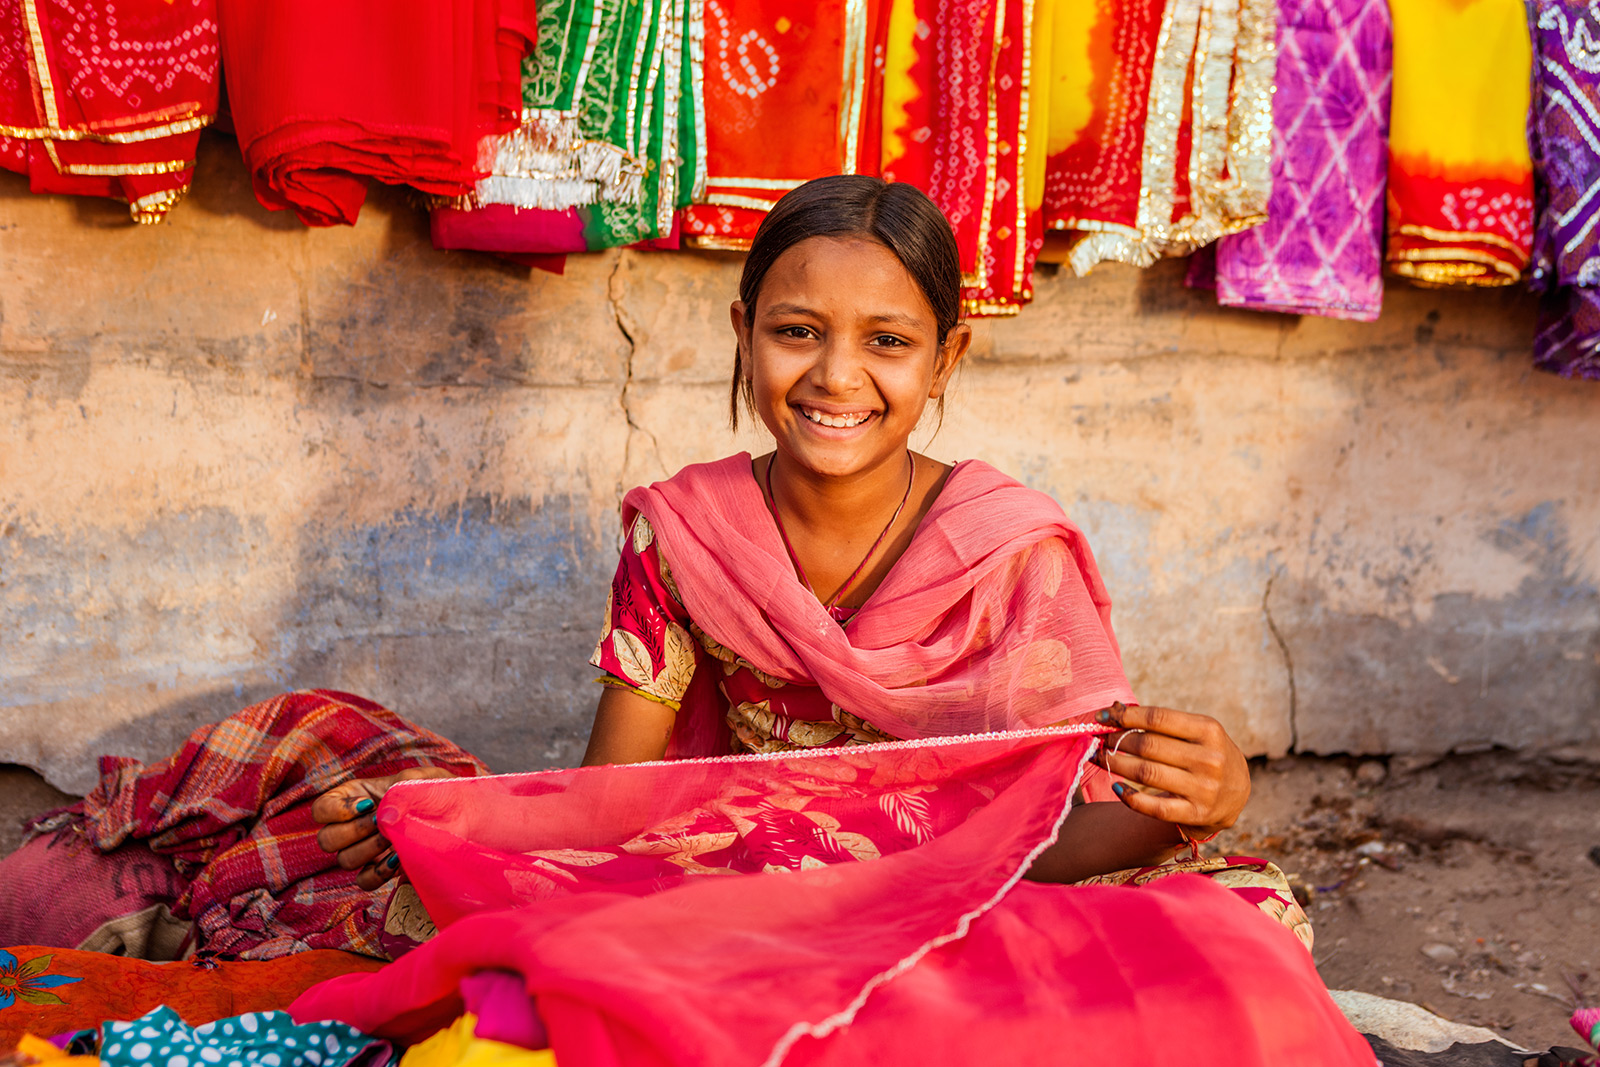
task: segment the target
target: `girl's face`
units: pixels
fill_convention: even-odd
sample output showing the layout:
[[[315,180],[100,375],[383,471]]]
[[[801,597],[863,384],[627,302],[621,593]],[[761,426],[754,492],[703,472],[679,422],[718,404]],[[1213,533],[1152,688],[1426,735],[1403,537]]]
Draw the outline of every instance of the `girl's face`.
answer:
[[[941,347],[934,312],[911,274],[887,247],[869,239],[816,237],[795,244],[774,262],[764,278],[753,314],[737,300],[730,313],[738,339],[742,371],[752,383],[756,408],[785,458],[820,476],[843,477],[868,472],[899,459],[929,400],[941,397],[955,367],[971,342],[968,327],[958,324]]]

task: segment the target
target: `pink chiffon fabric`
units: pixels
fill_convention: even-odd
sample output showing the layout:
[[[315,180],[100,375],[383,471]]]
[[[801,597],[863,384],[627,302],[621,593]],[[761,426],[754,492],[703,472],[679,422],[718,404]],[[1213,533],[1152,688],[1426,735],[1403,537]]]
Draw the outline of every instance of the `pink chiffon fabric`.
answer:
[[[744,452],[717,462],[686,467],[671,479],[632,490],[624,500],[624,528],[640,513],[649,520],[672,566],[684,605],[699,628],[767,674],[787,681],[819,686],[830,699],[895,738],[920,738],[1038,727],[1079,717],[1119,701],[1133,703],[1110,622],[1110,601],[1084,535],[1051,499],[977,460],[957,464],[907,549],[846,629],[838,624],[797,576]],[[703,755],[715,750],[715,728],[681,717],[668,755]],[[1055,538],[1067,551],[1029,551]]]
[[[463,980],[486,969],[519,974],[563,1067],[668,1067],[799,1064],[1055,1063],[1067,1038],[1076,1062],[1231,1067],[1369,1067],[1372,1052],[1340,1016],[1295,935],[1228,891],[1198,877],[1178,874],[1142,888],[1041,886],[1019,880],[1063,820],[1100,728],[1082,725],[983,736],[397,785],[383,800],[378,819],[441,933],[376,974],[335,979],[308,991],[290,1008],[297,1020],[332,1019],[409,1043],[448,1025],[464,1008]]]

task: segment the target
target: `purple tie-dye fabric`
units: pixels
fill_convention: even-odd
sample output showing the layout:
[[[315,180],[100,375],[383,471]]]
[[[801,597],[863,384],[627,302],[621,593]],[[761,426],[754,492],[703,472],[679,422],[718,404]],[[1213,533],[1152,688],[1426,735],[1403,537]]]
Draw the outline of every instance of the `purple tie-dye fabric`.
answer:
[[[1386,0],[1280,0],[1277,29],[1278,59],[1274,105],[1273,190],[1265,224],[1218,241],[1215,254],[1215,282],[1219,303],[1230,306],[1370,321],[1379,317],[1382,297],[1382,235],[1392,63],[1391,23]],[[1189,284],[1206,285],[1207,262],[1196,256]]]
[[[1529,4],[1535,54],[1530,131],[1537,201],[1531,284],[1544,293],[1535,345],[1535,366],[1568,377],[1600,380],[1600,18],[1596,6],[1550,0],[1534,0]]]

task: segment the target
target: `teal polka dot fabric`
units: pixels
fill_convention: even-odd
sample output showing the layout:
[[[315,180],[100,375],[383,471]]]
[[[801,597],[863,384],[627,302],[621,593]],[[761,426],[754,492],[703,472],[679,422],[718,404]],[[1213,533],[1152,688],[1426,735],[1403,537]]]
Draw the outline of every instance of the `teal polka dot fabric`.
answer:
[[[108,1022],[102,1026],[100,1058],[105,1067],[353,1067],[384,1067],[394,1057],[389,1044],[335,1021],[296,1025],[286,1011],[254,1012],[189,1028],[172,1008],[159,1007],[133,1022]]]

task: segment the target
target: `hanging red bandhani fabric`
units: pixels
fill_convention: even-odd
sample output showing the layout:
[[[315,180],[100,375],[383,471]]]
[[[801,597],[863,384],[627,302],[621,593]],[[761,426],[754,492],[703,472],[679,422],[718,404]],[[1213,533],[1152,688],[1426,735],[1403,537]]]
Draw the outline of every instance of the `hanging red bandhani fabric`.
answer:
[[[1533,233],[1533,182],[1527,130],[1531,95],[1532,52],[1526,11],[1522,0],[1392,0],[1394,67],[1388,185],[1388,266],[1393,272],[1425,284],[1494,286],[1515,283],[1530,261]]]
[[[805,4],[791,0],[706,0],[704,25],[705,191],[683,214],[683,239],[692,247],[746,250],[765,214],[784,193],[814,178],[840,173],[876,173],[875,70],[870,60],[883,4],[880,0],[827,0]]]
[[[0,6],[0,166],[28,175],[32,192],[104,196],[126,201],[135,222],[157,223],[190,187],[200,129],[215,119],[219,93],[217,25],[214,0],[19,0]]]
[[[388,0],[330,4],[313,0],[219,0],[221,35],[232,118],[258,199],[271,210],[293,209],[306,225],[353,224],[365,197],[367,177],[444,196],[463,196],[488,169],[478,150],[483,137],[515,128],[520,114],[521,59],[535,33],[534,0]]]
[[[1030,92],[1036,64],[1034,47],[1036,0],[892,0],[885,38],[882,119],[882,173],[886,179],[910,182],[925,190],[951,221],[961,256],[965,310],[972,315],[1014,314],[1031,296],[1031,271],[1039,240],[1038,212],[1029,208],[1024,167],[1028,154]]]
[[[1068,264],[1080,275],[1107,259],[1147,267],[1163,256],[1177,255],[1262,222],[1271,189],[1272,88],[1275,66],[1276,5],[1270,0],[1106,0],[1087,10],[1064,7],[1056,20],[1044,222],[1054,236],[1043,258]]]

